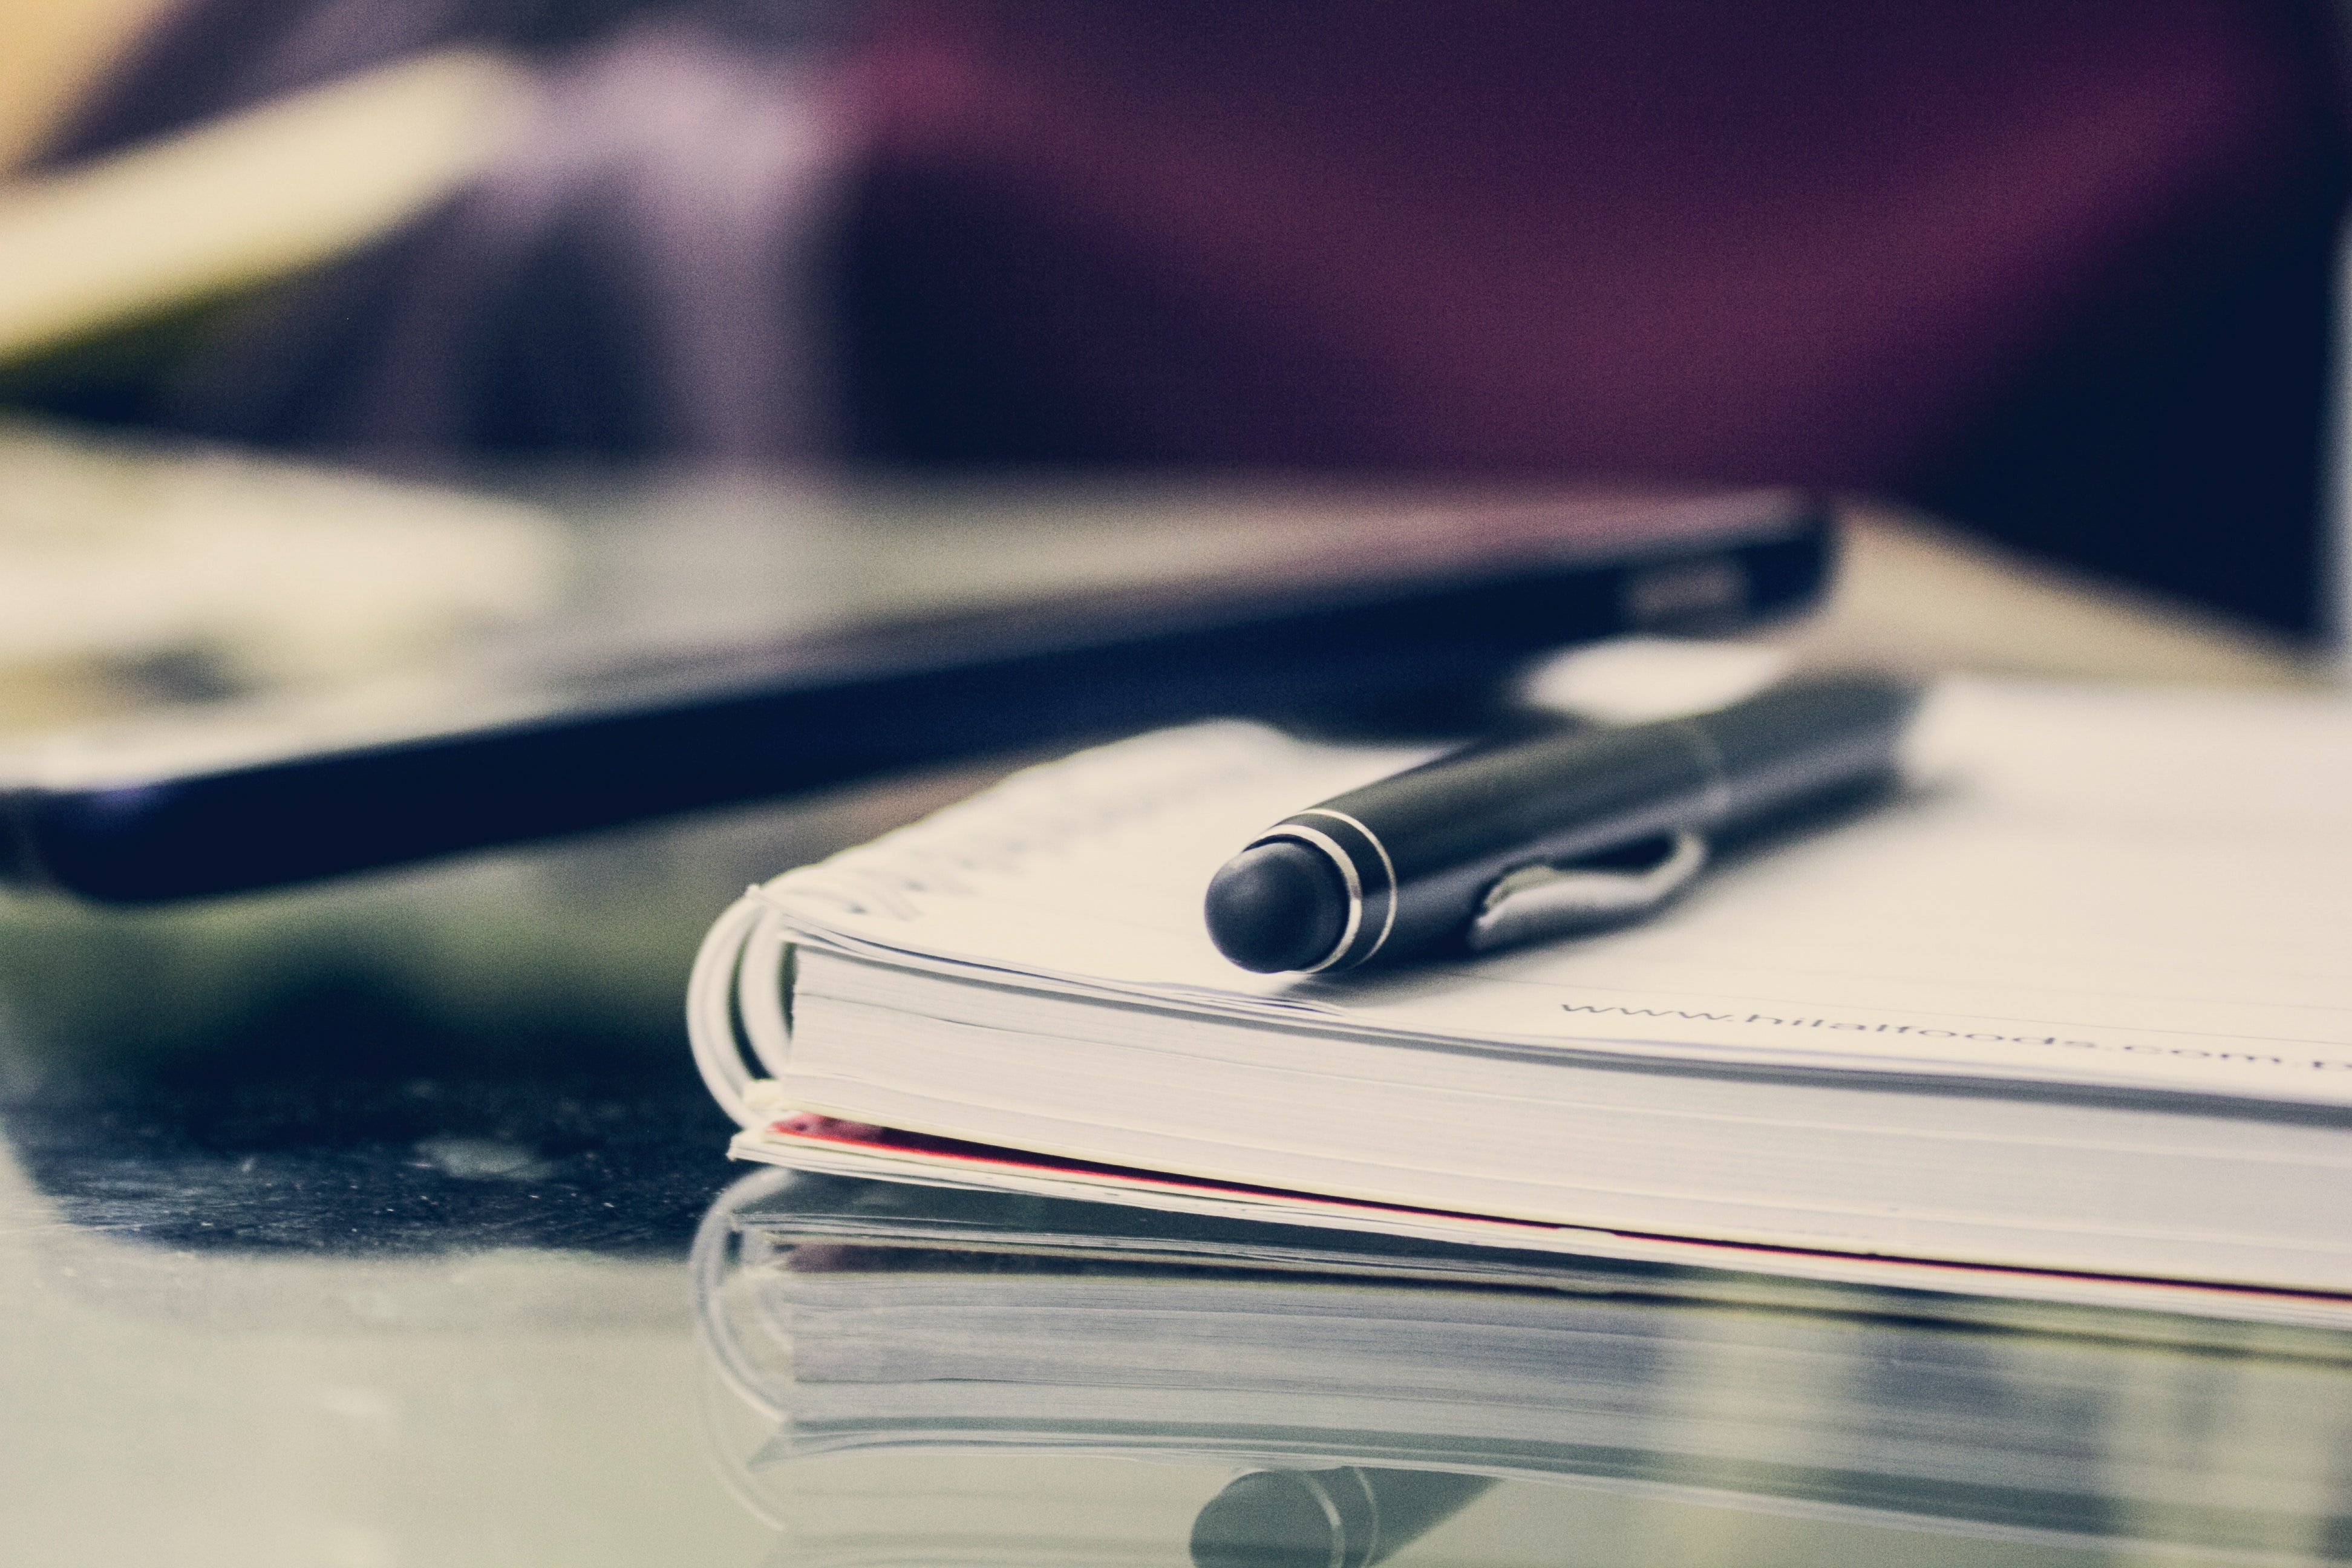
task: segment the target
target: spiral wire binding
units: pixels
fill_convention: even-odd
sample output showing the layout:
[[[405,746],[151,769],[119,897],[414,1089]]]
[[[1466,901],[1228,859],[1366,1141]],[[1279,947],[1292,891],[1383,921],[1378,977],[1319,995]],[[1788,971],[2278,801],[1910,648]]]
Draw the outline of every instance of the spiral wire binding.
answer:
[[[762,1128],[787,1109],[772,1081],[784,1072],[790,1053],[788,953],[797,935],[824,935],[828,914],[882,915],[910,921],[921,916],[921,898],[970,896],[971,873],[1012,870],[1026,859],[1159,811],[1225,783],[1330,750],[1247,722],[1228,720],[1141,736],[1024,770],[968,800],[862,846],[751,887],[717,920],[700,946],[688,987],[686,1024],[698,1068],[713,1099],[745,1129]]]

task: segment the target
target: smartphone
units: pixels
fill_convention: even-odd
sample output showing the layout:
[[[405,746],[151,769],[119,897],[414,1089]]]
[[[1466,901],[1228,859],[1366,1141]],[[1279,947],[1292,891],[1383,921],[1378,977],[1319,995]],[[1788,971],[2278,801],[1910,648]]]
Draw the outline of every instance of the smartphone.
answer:
[[[1223,714],[1288,721],[1405,710],[1499,683],[1542,652],[1627,632],[1732,630],[1803,608],[1821,593],[1832,565],[1832,531],[1820,500],[1787,489],[1591,491],[1538,496],[876,483],[819,487],[655,480],[544,488],[534,502],[558,522],[566,569],[541,611],[446,648],[422,675],[177,695],[137,711],[0,740],[0,879],[111,902],[150,902],[272,887],[830,786],[931,764],[1028,752]]]

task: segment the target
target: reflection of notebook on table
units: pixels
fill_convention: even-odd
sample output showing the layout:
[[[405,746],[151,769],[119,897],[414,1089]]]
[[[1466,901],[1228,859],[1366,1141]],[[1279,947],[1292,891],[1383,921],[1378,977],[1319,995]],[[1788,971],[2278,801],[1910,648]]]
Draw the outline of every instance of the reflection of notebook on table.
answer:
[[[1048,1257],[1051,1232],[1025,1233],[1026,1254],[991,1251],[996,1224],[1087,1223],[1075,1208],[936,1203],[805,1173],[763,1173],[740,1183],[714,1211],[695,1247],[705,1345],[737,1391],[776,1424],[748,1468],[768,1477],[848,1456],[1126,1457],[1191,1466],[1418,1472],[1557,1484],[1999,1540],[2113,1550],[2136,1542],[2245,1563],[2325,1560],[2352,1505],[2335,1459],[2352,1440],[2352,1366],[2341,1336],[2083,1310],[1995,1308],[1978,1322],[1936,1320],[1937,1304],[1824,1288],[1811,1306],[1695,1300],[1660,1278],[1590,1269],[1569,1289],[1500,1288]],[[965,1231],[955,1251],[903,1246],[923,1226]],[[2038,1315],[2041,1331],[1999,1324],[2000,1310]],[[1184,1230],[1147,1214],[1136,1235]]]
[[[1658,921],[1598,938],[1396,974],[1325,981],[1247,976],[1217,958],[1200,929],[1199,895],[1213,868],[1266,823],[1406,761],[1402,754],[1314,745],[1241,725],[1173,731],[1074,758],[752,894],[720,923],[700,965],[690,1011],[712,1087],[747,1124],[737,1154],[814,1168],[1671,1260],[1691,1241],[1735,1247],[1718,1264],[1870,1279],[1920,1258],[1973,1266],[1937,1288],[2095,1299],[2149,1279],[2231,1286],[2193,1310],[2341,1322],[2352,1279],[2352,1009],[2341,952],[2352,915],[2352,845],[2339,781],[2352,774],[2352,710],[2333,700],[1969,684],[1939,692],[1916,737],[1914,789],[1888,809],[1736,858]],[[771,1084],[753,1085],[735,1052],[730,993]]]

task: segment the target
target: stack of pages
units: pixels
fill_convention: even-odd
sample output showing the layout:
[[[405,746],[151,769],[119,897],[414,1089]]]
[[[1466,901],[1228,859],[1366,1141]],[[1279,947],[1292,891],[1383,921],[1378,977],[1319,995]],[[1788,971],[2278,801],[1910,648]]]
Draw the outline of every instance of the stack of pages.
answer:
[[[798,1168],[1449,1243],[1939,1291],[2146,1306],[2289,1323],[2352,1324],[2352,707],[2326,696],[2171,692],[1953,680],[1932,694],[1915,733],[1905,790],[1873,811],[1793,826],[1737,848],[1657,919],[1597,936],[1470,960],[1329,977],[1247,974],[1217,954],[1202,927],[1201,895],[1214,869],[1270,822],[1419,759],[1419,751],[1328,745],[1244,724],[1204,725],[1125,742],[1034,770],[919,825],[757,889],[719,921],[697,967],[688,1013],[705,1079],[743,1126],[736,1154]],[[1616,653],[1623,692],[1642,687],[1640,660]]]
[[[1674,1279],[1656,1267],[1496,1254],[1482,1285],[1474,1247],[1373,1240],[1298,1226],[1260,1268],[1244,1265],[1274,1228],[1198,1220],[1160,1227],[1118,1207],[768,1171],[738,1184],[697,1239],[699,1325],[712,1365],[762,1417],[768,1438],[739,1459],[742,1480],[804,1512],[827,1488],[855,1491],[861,1548],[912,1527],[879,1517],[894,1458],[914,1489],[945,1458],[1034,1461],[1039,1507],[985,1530],[964,1506],[882,1561],[1127,1561],[1126,1552],[1049,1552],[1058,1531],[1091,1528],[1046,1506],[1051,1462],[1108,1456],[1169,1467],[1168,1490],[1200,1510],[1192,1559],[1205,1568],[1204,1529],[1270,1530],[1276,1521],[1208,1500],[1239,1468],[1308,1477],[1340,1503],[1368,1498],[1390,1528],[1426,1529],[1500,1481],[2011,1542],[2245,1563],[2332,1561],[2352,1512],[2340,1456],[2352,1449],[2352,1358],[2336,1334],[2102,1310],[1801,1286],[1743,1300],[1738,1278]],[[1165,1543],[1136,1560],[1174,1563],[1183,1523],[1160,1521]],[[883,1466],[852,1483],[833,1464],[852,1456]],[[1267,1563],[1339,1561],[1312,1553],[1230,1558]],[[1019,1491],[1021,1476],[1000,1469],[991,1490]]]

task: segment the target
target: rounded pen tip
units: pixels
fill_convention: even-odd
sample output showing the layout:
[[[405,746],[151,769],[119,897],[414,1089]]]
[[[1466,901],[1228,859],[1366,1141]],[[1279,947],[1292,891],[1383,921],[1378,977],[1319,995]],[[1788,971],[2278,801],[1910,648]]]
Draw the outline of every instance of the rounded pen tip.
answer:
[[[1261,973],[1307,969],[1329,957],[1347,925],[1348,892],[1339,871],[1327,858],[1297,842],[1276,840],[1247,848],[1223,866],[1209,885],[1203,908],[1209,932],[1218,950],[1239,967]]]

